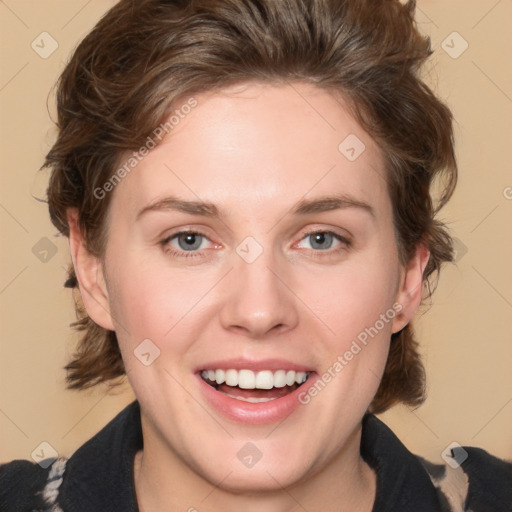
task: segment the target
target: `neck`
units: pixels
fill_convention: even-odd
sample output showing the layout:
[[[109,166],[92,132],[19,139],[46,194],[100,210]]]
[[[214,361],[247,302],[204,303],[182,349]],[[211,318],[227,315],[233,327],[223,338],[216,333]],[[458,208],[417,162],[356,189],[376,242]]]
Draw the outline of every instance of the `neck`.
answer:
[[[270,512],[320,511],[325,512],[371,512],[376,494],[376,474],[361,458],[359,451],[361,428],[359,427],[342,448],[328,463],[316,471],[310,471],[299,481],[285,488],[278,485],[276,489],[268,491],[236,492],[225,487],[222,482],[211,482],[190,468],[174,453],[162,445],[154,446],[150,443],[144,442],[144,450],[137,453],[134,462],[134,476],[139,512],[168,512],[178,510],[185,510],[191,512],[234,512],[242,509],[246,512],[254,512],[264,510]]]

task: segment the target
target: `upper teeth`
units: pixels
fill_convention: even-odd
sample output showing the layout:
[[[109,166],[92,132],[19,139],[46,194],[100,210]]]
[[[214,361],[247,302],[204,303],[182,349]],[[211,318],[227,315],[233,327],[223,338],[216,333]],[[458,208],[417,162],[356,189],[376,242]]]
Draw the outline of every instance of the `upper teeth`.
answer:
[[[296,383],[301,384],[307,380],[309,373],[303,372],[296,372],[292,370],[278,370],[274,372],[267,370],[256,372],[246,369],[237,370],[233,369],[224,370],[220,369],[214,370],[205,370],[200,373],[202,377],[218,384],[225,383],[230,386],[238,386],[244,389],[264,389],[281,388],[287,385],[290,386]]]

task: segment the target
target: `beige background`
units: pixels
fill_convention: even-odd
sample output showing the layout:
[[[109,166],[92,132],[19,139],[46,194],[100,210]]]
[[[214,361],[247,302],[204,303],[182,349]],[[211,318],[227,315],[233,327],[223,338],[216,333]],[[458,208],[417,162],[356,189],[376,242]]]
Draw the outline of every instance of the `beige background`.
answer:
[[[450,442],[482,447],[499,456],[512,458],[512,337],[512,246],[510,234],[512,207],[512,178],[510,167],[512,105],[511,38],[512,1],[457,0],[443,1],[420,0],[417,18],[422,30],[431,35],[435,52],[428,79],[454,110],[460,171],[459,188],[443,215],[458,240],[458,263],[445,268],[431,308],[419,318],[417,326],[429,379],[429,397],[425,405],[414,411],[399,406],[381,416],[411,450],[439,462],[441,453]],[[65,391],[63,366],[77,341],[68,326],[74,317],[70,292],[62,287],[65,266],[68,261],[67,245],[50,224],[45,204],[38,203],[30,196],[44,191],[45,181],[36,173],[55,135],[46,106],[47,96],[72,49],[113,2],[105,0],[8,0],[0,1],[2,64],[0,73],[1,153],[0,219],[2,238],[0,286],[1,328],[0,379],[0,461],[29,457],[43,440],[51,444],[60,454],[69,455],[135,398],[127,384],[118,395],[106,395],[103,388],[87,392]],[[58,49],[45,60],[31,48],[32,40],[45,52],[51,48],[48,36],[38,36],[46,31],[58,42]],[[453,56],[462,51],[465,39],[469,46],[457,59],[442,50],[445,39]],[[54,245],[57,253],[43,252]]]

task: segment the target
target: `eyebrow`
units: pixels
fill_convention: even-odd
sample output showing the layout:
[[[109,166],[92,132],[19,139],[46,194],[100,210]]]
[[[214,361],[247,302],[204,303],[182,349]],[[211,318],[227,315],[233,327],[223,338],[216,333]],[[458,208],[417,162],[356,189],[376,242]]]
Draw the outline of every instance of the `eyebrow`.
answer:
[[[219,218],[220,214],[218,209],[214,204],[201,201],[194,201],[182,200],[175,197],[167,197],[156,201],[141,209],[136,216],[137,220],[144,214],[151,211],[158,211],[173,210],[190,214],[208,217]]]
[[[375,217],[375,212],[371,205],[361,200],[352,197],[348,195],[333,195],[331,196],[322,197],[312,200],[302,200],[293,208],[293,214],[302,215],[324,212],[339,209],[354,208],[358,208],[369,213],[373,217]]]
[[[368,203],[345,194],[326,196],[310,200],[303,199],[294,205],[291,210],[293,215],[305,215],[330,211],[340,209],[353,208],[357,208],[367,212],[373,217],[375,217],[375,211]],[[172,196],[157,200],[141,209],[136,216],[137,220],[146,213],[152,211],[158,211],[173,210],[194,215],[215,218],[219,218],[223,216],[217,207],[212,203],[201,201],[195,201],[183,200]]]

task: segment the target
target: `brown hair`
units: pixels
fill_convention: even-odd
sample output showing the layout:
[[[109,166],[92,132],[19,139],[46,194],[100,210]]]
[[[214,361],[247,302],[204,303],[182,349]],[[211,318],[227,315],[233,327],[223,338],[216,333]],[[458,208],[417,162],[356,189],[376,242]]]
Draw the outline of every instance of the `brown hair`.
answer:
[[[402,4],[395,0],[122,0],[108,11],[77,48],[62,75],[57,88],[58,138],[43,164],[52,170],[48,193],[50,219],[62,234],[70,236],[65,213],[70,206],[78,209],[79,224],[91,252],[101,257],[105,247],[105,223],[110,194],[99,200],[94,191],[111,179],[123,154],[138,150],[182,99],[204,91],[214,91],[236,83],[254,81],[281,84],[300,80],[343,95],[361,125],[378,143],[386,159],[389,190],[394,210],[394,224],[401,262],[406,264],[420,241],[430,250],[430,259],[423,275],[426,294],[431,296],[430,276],[436,276],[443,262],[452,260],[452,241],[442,223],[434,217],[453,193],[457,177],[453,145],[451,113],[418,76],[420,67],[431,53],[430,40],[419,33],[414,22],[415,1]],[[66,366],[68,388],[83,389],[106,381],[112,388],[125,372],[115,333],[99,327],[88,316],[76,294],[78,320],[73,325],[83,333],[77,352]],[[380,413],[399,401],[414,407],[425,400],[425,376],[411,324],[392,336],[390,352],[382,381],[369,410]],[[441,193],[435,205],[432,198],[434,181],[441,177]],[[66,286],[78,286],[72,267]]]

